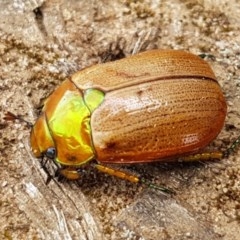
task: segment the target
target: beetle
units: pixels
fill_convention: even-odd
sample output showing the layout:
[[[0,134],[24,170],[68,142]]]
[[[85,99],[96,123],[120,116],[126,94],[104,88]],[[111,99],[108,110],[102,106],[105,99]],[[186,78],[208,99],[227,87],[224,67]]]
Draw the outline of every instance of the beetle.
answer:
[[[161,161],[168,161],[182,157],[187,160],[199,160],[199,153],[217,137],[223,127],[227,110],[225,98],[213,72],[208,63],[196,55],[180,50],[150,50],[126,58],[89,67],[77,72],[67,79],[45,100],[42,112],[32,128],[30,136],[30,142],[35,158],[46,157],[58,165],[60,174],[68,179],[73,180],[81,178],[81,168],[90,163],[100,171],[134,182],[138,182],[139,178],[107,166],[108,163],[115,164],[131,164]],[[200,157],[211,158],[219,158],[223,155],[217,152],[216,154],[202,154]]]

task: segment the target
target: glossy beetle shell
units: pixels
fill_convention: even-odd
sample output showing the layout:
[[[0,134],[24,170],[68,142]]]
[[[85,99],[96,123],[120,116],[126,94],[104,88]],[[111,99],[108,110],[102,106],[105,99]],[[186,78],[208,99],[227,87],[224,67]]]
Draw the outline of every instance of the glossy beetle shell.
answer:
[[[199,57],[183,51],[171,50],[153,50],[145,52],[120,60],[90,67],[76,73],[68,80],[64,82],[66,89],[73,88],[79,90],[79,96],[84,98],[84,94],[89,90],[95,89],[103,94],[92,109],[87,105],[90,110],[86,118],[90,127],[86,132],[86,143],[91,152],[87,157],[81,160],[80,156],[86,149],[74,151],[73,146],[69,147],[64,135],[65,130],[57,138],[54,134],[54,130],[48,122],[52,121],[56,119],[58,115],[53,113],[57,107],[58,103],[63,98],[65,87],[58,90],[47,100],[43,110],[44,120],[38,120],[34,127],[31,136],[31,144],[37,158],[50,147],[56,147],[59,162],[63,165],[72,166],[79,166],[93,158],[102,163],[132,163],[157,161],[194,153],[202,149],[215,139],[223,127],[226,114],[226,103],[220,87],[213,72],[207,63]],[[50,131],[44,134],[47,125]],[[38,121],[43,121],[47,122],[41,125]],[[68,120],[65,125],[71,125]],[[53,139],[49,139],[49,132]],[[41,136],[41,142],[37,136]],[[80,127],[83,122],[79,122]]]

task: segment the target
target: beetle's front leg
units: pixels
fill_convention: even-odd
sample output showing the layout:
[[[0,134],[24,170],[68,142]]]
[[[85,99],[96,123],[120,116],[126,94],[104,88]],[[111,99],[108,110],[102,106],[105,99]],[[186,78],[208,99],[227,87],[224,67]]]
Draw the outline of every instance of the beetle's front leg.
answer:
[[[57,170],[55,175],[59,178],[64,178],[70,180],[79,180],[81,177],[81,175],[77,168],[69,167],[62,167]]]

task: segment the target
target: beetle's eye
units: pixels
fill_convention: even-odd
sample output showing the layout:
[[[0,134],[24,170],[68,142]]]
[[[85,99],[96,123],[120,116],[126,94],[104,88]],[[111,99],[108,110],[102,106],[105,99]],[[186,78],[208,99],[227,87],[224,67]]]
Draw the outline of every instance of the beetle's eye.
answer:
[[[45,155],[47,158],[54,159],[56,156],[56,152],[55,148],[51,147],[50,149],[49,147],[45,153]]]

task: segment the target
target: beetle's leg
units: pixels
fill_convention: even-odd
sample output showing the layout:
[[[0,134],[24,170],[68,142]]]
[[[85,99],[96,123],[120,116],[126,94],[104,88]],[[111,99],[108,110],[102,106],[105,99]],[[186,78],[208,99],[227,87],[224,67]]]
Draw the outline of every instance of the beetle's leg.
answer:
[[[40,163],[42,168],[43,168],[44,171],[47,175],[46,185],[50,184],[49,183],[53,178],[53,177],[50,173],[47,167],[46,166],[47,163],[49,159],[44,157],[44,155],[41,159]]]
[[[64,168],[59,168],[56,173],[57,176],[59,177],[63,177],[69,180],[79,180],[81,176],[81,175],[78,170],[78,169],[70,167],[66,167]]]
[[[226,157],[227,157],[236,150],[236,148],[240,146],[240,136],[238,136],[238,138],[234,141],[233,142],[230,146],[230,147],[227,148],[226,151],[225,150],[223,154],[225,158]]]
[[[62,172],[60,171],[65,170],[54,160],[50,159],[44,155],[43,155],[40,162],[41,166],[46,174],[47,174],[46,185],[48,185],[52,179],[53,180],[55,181],[55,177],[57,177],[58,181],[61,180],[61,177],[65,177],[65,175],[60,173]],[[47,166],[47,164],[50,164],[50,166]]]
[[[172,189],[168,187],[162,186],[161,186],[154,184],[150,181],[147,180],[143,178],[142,179],[141,177],[140,182],[146,185],[150,188],[151,188],[162,191],[163,192],[169,194],[174,194],[175,196],[176,192]]]
[[[187,162],[195,161],[206,160],[216,159],[219,160],[223,157],[224,153],[222,152],[216,151],[218,152],[209,152],[199,153],[187,156],[182,157],[178,160],[180,161]]]
[[[211,59],[209,60],[215,61],[216,59],[217,58],[213,55],[208,53],[201,53],[203,54],[198,54],[199,57],[203,59],[206,58]]]
[[[138,177],[125,172],[108,167],[98,164],[93,164],[94,167],[100,171],[106,173],[110,175],[115,176],[122,179],[127,180],[134,183],[143,183],[143,184],[148,186],[148,187],[156,189],[169,194],[174,194],[175,192],[171,189],[167,188],[163,186],[160,186],[156,185],[149,181],[143,178],[140,178]]]
[[[187,156],[181,157],[180,160],[186,162],[191,161],[208,160],[214,159],[219,160],[223,158],[223,157],[227,157],[235,151],[240,145],[240,135],[224,152],[217,151],[215,152],[207,152],[195,154]]]

